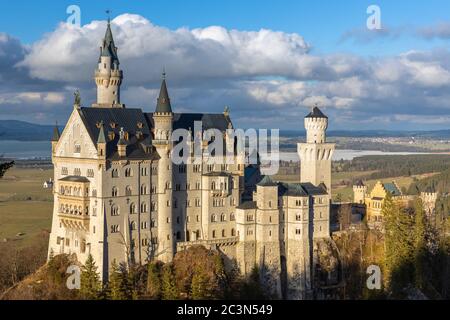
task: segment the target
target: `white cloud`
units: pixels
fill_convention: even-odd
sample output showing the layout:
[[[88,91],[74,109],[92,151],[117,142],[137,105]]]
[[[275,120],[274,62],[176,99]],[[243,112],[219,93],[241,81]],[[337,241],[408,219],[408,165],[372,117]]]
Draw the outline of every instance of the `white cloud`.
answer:
[[[233,119],[245,127],[250,123],[298,127],[299,121],[293,119],[300,118],[316,103],[325,108],[325,112],[338,122],[358,121],[362,123],[390,124],[392,119],[404,119],[405,123],[415,123],[414,117],[430,117],[434,112],[442,116],[450,112],[450,52],[446,50],[412,51],[394,56],[369,58],[348,54],[317,55],[312,52],[310,44],[300,35],[264,29],[256,31],[229,30],[219,26],[194,29],[182,28],[174,30],[159,26],[138,15],[125,14],[113,19],[112,26],[125,78],[122,93],[122,102],[131,107],[141,107],[148,111],[153,110],[159,89],[160,77],[163,66],[167,68],[170,94],[176,111],[221,112],[226,104],[231,107]],[[95,87],[92,77],[98,58],[98,49],[106,27],[106,22],[94,21],[80,28],[62,24],[29,47],[25,47],[16,39],[0,33],[0,80],[15,78],[21,85],[5,86],[0,90],[0,105],[9,105],[8,114],[13,114],[14,103],[27,104],[37,117],[39,104],[44,108],[61,105],[65,108],[53,108],[59,117],[66,117],[71,108],[70,104],[64,105],[66,100],[76,88],[81,88],[83,104],[87,106],[95,99]],[[413,117],[396,116],[409,114]]]

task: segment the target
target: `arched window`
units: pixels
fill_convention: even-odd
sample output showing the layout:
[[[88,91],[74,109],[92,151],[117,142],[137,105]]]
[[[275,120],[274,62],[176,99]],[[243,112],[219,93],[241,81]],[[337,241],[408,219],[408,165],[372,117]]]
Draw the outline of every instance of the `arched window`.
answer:
[[[136,206],[133,202],[130,206],[130,214],[135,214],[136,212]]]
[[[134,221],[132,222],[131,223],[131,230],[136,230],[136,222]]]
[[[212,238],[216,238],[216,232],[214,229],[212,232]]]
[[[127,168],[125,171],[125,177],[131,177],[133,176],[133,172],[131,168]]]
[[[217,216],[216,215],[212,215],[211,218],[211,222],[217,222]]]
[[[147,187],[144,183],[141,187],[141,193],[142,195],[146,195],[147,193]]]
[[[222,237],[225,238],[226,236],[226,232],[223,228],[222,233]]]
[[[216,190],[216,183],[213,181],[211,185],[211,189],[214,190]]]
[[[221,216],[221,222],[225,222],[226,220],[226,216],[227,215],[223,214]]]
[[[129,186],[126,187],[126,193],[125,191],[126,195],[127,196],[131,196],[132,194],[132,188]]]
[[[119,214],[119,207],[115,205],[113,205],[111,209],[111,215],[114,216],[118,216]]]
[[[113,169],[112,172],[112,178],[117,178],[119,177],[119,173],[118,169]]]
[[[142,204],[141,202],[141,213],[146,213],[147,211],[147,205],[144,201]]]
[[[115,187],[113,187],[112,190],[112,197],[117,197],[118,195],[118,189]]]
[[[236,233],[234,227],[231,231],[231,236],[234,237],[236,236]]]

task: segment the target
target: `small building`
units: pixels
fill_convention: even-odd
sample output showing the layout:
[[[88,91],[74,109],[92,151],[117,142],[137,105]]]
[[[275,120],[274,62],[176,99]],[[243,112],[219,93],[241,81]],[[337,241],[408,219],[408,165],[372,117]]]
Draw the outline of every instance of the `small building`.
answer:
[[[43,188],[46,189],[52,189],[54,185],[54,183],[52,179],[50,178],[49,180],[44,182],[43,184]]]

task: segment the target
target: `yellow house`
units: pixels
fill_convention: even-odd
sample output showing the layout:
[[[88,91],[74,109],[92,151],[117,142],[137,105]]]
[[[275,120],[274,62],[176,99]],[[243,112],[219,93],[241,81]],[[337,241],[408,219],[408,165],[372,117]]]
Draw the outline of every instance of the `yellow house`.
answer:
[[[400,188],[395,182],[387,183],[383,183],[380,181],[378,181],[372,190],[365,198],[366,211],[367,217],[367,221],[370,228],[382,226],[383,219],[382,210],[384,201],[388,193],[390,193],[394,200],[403,204],[409,202],[409,197],[403,195]]]

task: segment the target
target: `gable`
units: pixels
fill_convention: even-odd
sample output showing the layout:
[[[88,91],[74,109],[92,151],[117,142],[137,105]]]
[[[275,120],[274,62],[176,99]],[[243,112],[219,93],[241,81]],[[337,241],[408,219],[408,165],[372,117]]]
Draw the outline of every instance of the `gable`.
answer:
[[[97,159],[97,149],[91,138],[89,133],[84,123],[81,118],[78,110],[74,109],[62,133],[55,150],[55,155],[58,157],[90,158]]]

